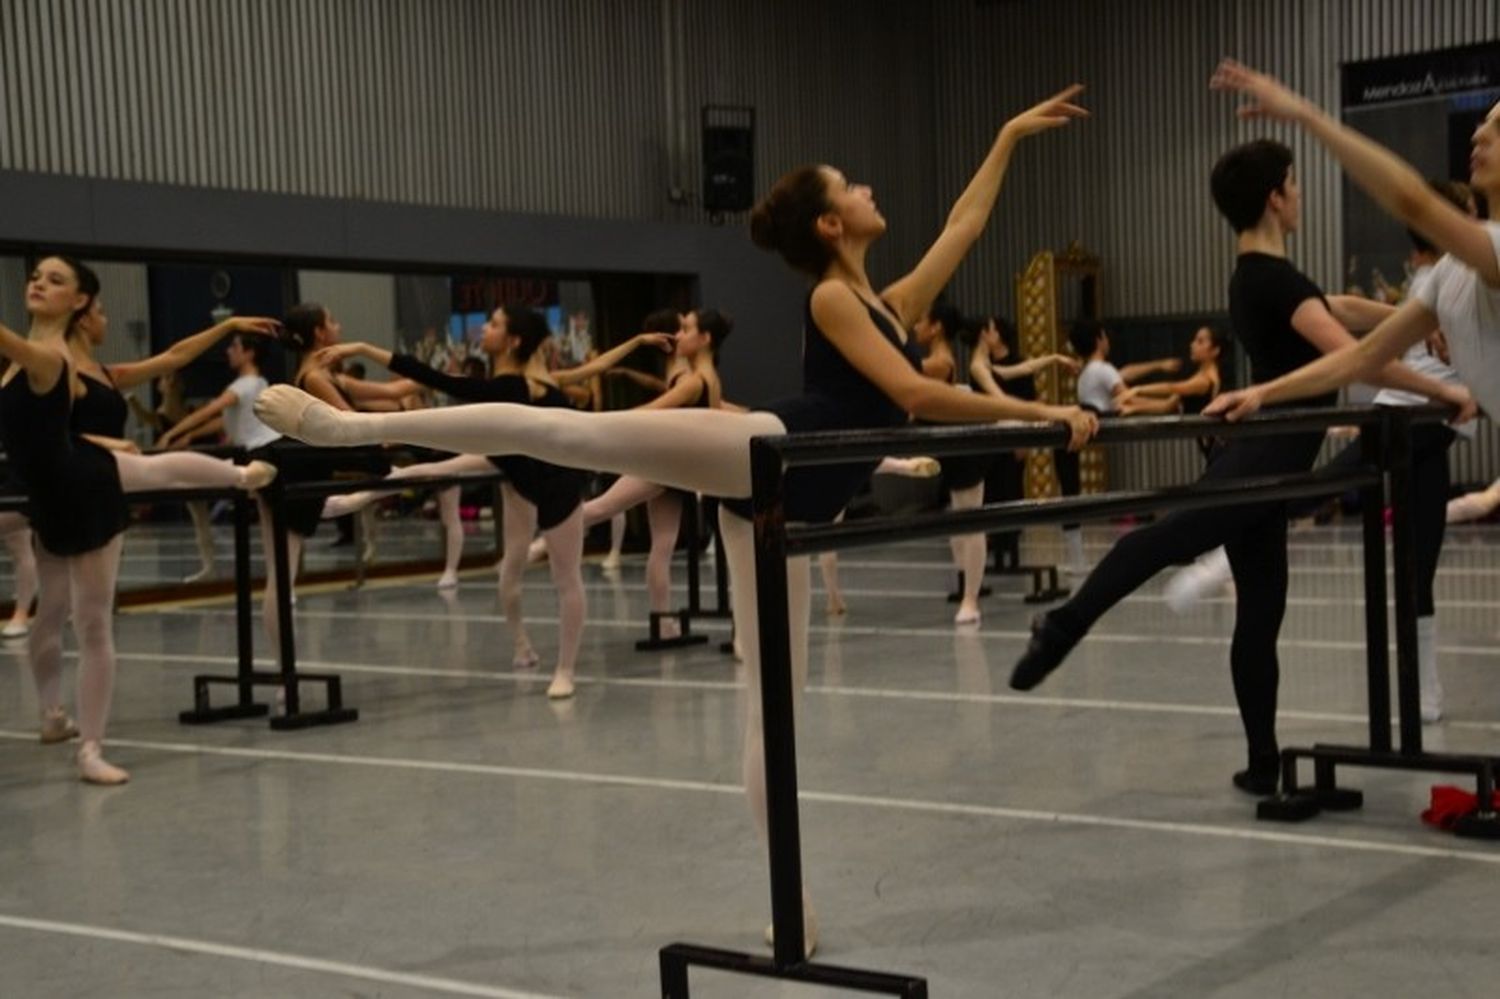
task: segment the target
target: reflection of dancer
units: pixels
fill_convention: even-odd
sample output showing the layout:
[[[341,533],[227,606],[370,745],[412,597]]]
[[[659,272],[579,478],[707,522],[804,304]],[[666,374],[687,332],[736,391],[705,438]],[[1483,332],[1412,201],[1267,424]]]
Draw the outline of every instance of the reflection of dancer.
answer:
[[[528,546],[539,529],[549,543],[551,573],[559,598],[558,659],[547,695],[560,700],[574,695],[573,675],[586,611],[581,572],[583,530],[580,506],[585,473],[525,457],[500,456],[490,459],[507,477],[501,485],[504,548],[499,568],[500,597],[514,639],[514,666],[533,667],[540,661],[526,633],[521,603],[521,580],[526,567]],[[480,345],[492,360],[492,378],[481,381],[441,374],[410,358],[366,343],[352,343],[324,351],[318,360],[326,365],[357,354],[460,400],[519,403],[527,410],[573,409],[560,387],[585,382],[645,344],[666,348],[671,338],[644,333],[576,368],[548,371],[538,349],[551,333],[541,315],[525,308],[496,308],[485,326]],[[447,412],[461,419],[473,409],[452,407]],[[477,448],[441,448],[474,454]]]
[[[1236,618],[1230,656],[1233,683],[1247,740],[1248,766],[1232,776],[1236,787],[1253,794],[1274,794],[1280,770],[1275,725],[1278,681],[1277,639],[1284,615],[1288,577],[1285,503],[1262,502],[1224,508],[1174,512],[1121,538],[1067,602],[1034,621],[1032,639],[1011,676],[1012,687],[1032,689],[1054,670],[1104,613],[1166,566],[1191,559],[1219,545],[1227,547],[1236,585]],[[1211,183],[1214,200],[1237,234],[1239,254],[1228,295],[1234,331],[1247,350],[1255,378],[1263,380],[1291,371],[1322,353],[1341,350],[1354,342],[1318,288],[1286,259],[1286,241],[1300,221],[1300,190],[1291,172],[1292,152],[1281,144],[1262,139],[1229,151],[1214,166]],[[1213,457],[1202,480],[1284,475],[1309,471],[1323,440],[1322,432],[1232,439]],[[1379,382],[1445,398],[1454,397],[1453,389],[1394,364],[1374,375]],[[1315,399],[1316,405],[1332,406],[1337,400],[1330,392]]]
[[[1473,388],[1487,412],[1500,414],[1500,378],[1493,343],[1500,331],[1500,223],[1479,221],[1429,187],[1410,166],[1386,149],[1342,125],[1271,78],[1227,60],[1214,75],[1213,86],[1244,92],[1255,101],[1240,112],[1299,123],[1330,150],[1353,180],[1390,213],[1445,254],[1422,281],[1414,282],[1412,297],[1352,349],[1327,357],[1267,384],[1223,395],[1210,409],[1237,418],[1264,405],[1328,391],[1378,371],[1393,358],[1420,347],[1440,327],[1447,343],[1454,373]],[[1494,204],[1500,203],[1500,106],[1498,102],[1472,134],[1471,183]],[[1432,609],[1419,598],[1418,619],[1419,645],[1425,632],[1428,662],[1421,663],[1424,714],[1431,717],[1442,712],[1436,670]],[[1436,548],[1441,542],[1440,499],[1423,504],[1431,511],[1424,519],[1414,507],[1418,551],[1430,547],[1434,565],[1418,567],[1424,578],[1435,569]],[[1460,423],[1475,411],[1466,391],[1449,386],[1446,393],[1417,392],[1430,399],[1458,406]],[[1421,440],[1413,429],[1414,451]],[[1422,504],[1420,487],[1413,506]]]
[[[745,500],[750,494],[749,444],[753,437],[798,432],[903,426],[910,414],[930,420],[976,422],[1008,418],[1066,421],[1074,446],[1081,446],[1096,429],[1095,418],[1077,408],[1044,406],[965,392],[922,376],[905,327],[922,315],[984,229],[1015,145],[1024,137],[1065,124],[1082,112],[1069,102],[1082,89],[1074,87],[1009,121],[948,218],[943,231],[915,269],[878,295],[865,273],[865,253],[886,228],[869,189],[830,167],[805,166],[782,177],[752,214],[752,237],[816,282],[804,311],[803,395],[749,414],[717,410],[581,413],[560,409],[502,405],[400,414],[340,414],[293,390],[275,386],[260,399],[261,418],[288,433],[334,445],[386,439],[460,450],[528,454],[540,459],[631,474],[668,485],[733,499],[721,505],[721,527],[732,580],[731,590],[746,669],[745,781],[758,826],[765,829],[765,797],[753,532]],[[826,522],[839,512],[870,475],[874,462],[821,468],[794,468],[786,474],[786,519]],[[799,692],[806,674],[809,588],[807,558],[790,559],[788,576],[790,645],[794,691]],[[816,945],[816,922],[807,919],[807,950]]]
[[[105,784],[124,783],[130,775],[102,759],[102,741],[112,698],[115,661],[111,617],[126,512],[123,492],[203,486],[259,488],[275,473],[264,462],[241,468],[200,455],[143,455],[105,448],[70,428],[87,388],[69,349],[68,338],[82,322],[102,330],[106,318],[98,302],[99,282],[94,272],[76,260],[53,256],[40,261],[28,282],[26,300],[33,327],[25,340],[0,326],[0,353],[14,363],[0,391],[0,431],[14,470],[28,492],[30,518],[39,543],[36,549],[41,599],[29,640],[30,660],[42,710],[41,741],[48,743],[83,735],[77,763],[83,781]],[[62,630],[70,612],[80,649],[77,729],[61,707]],[[247,327],[270,333],[266,321],[235,320]],[[121,425],[124,421],[125,405],[115,396]]]

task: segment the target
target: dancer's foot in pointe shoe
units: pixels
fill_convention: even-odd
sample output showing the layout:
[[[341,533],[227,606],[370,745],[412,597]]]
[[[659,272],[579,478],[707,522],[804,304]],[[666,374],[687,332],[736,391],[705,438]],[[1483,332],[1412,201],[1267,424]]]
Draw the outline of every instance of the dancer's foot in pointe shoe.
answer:
[[[356,414],[344,413],[293,386],[283,384],[272,386],[261,393],[255,402],[254,411],[262,422],[281,433],[313,445],[338,446],[375,442],[360,440],[355,431],[359,418]]]
[[[252,493],[264,488],[277,478],[278,468],[268,462],[260,460],[254,460],[240,467],[238,488]]]
[[[74,722],[61,707],[54,707],[46,710],[42,716],[39,737],[41,744],[54,744],[70,740],[79,734]]]
[[[1032,636],[1025,651],[1013,670],[1009,683],[1012,689],[1026,691],[1035,687],[1062,663],[1064,659],[1081,638],[1064,629],[1055,619],[1055,614],[1037,614],[1032,623]]]
[[[18,615],[7,622],[0,631],[0,637],[7,639],[16,639],[28,636],[30,629],[29,618],[23,615]]]
[[[571,672],[566,673],[558,672],[553,678],[547,690],[547,697],[552,700],[565,700],[573,697],[575,692],[573,676]]]
[[[542,562],[548,559],[549,553],[547,543],[545,538],[539,537],[532,541],[528,547],[527,560],[528,564],[534,564]]]
[[[438,579],[436,585],[437,589],[442,590],[447,590],[456,589],[459,584],[459,578],[455,572],[445,571]]]
[[[977,606],[962,605],[955,615],[953,623],[957,626],[977,626],[982,620],[981,609]]]
[[[77,755],[77,763],[80,779],[87,783],[109,786],[119,785],[129,782],[130,776],[128,772],[109,763],[102,757],[102,746],[98,741],[90,740],[81,745]]]

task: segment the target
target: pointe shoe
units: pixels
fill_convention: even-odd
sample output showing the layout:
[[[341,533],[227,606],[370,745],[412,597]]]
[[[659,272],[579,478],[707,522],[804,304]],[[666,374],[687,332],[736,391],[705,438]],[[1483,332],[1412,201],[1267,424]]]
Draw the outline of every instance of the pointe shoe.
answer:
[[[1164,600],[1172,611],[1180,614],[1186,612],[1215,593],[1224,591],[1227,586],[1232,586],[1232,574],[1227,557],[1221,550],[1218,554],[1206,556],[1180,570],[1170,579],[1163,592]]]
[[[77,764],[80,778],[83,782],[108,786],[119,785],[129,782],[130,776],[128,772],[109,763],[102,758],[102,748],[99,742],[90,740],[83,743],[77,754]]]
[[[458,576],[453,572],[444,572],[437,581],[436,588],[440,590],[448,590],[457,588],[459,584]]]
[[[29,621],[19,621],[11,620],[2,628],[0,628],[0,637],[11,639],[24,637],[29,634],[30,628]]]
[[[958,626],[977,625],[981,623],[982,617],[981,611],[977,608],[961,608],[954,616],[954,624]]]
[[[540,655],[533,649],[528,647],[523,649],[517,649],[514,654],[512,664],[512,669],[531,669],[537,667],[540,661]]]
[[[558,675],[553,678],[547,690],[547,697],[551,700],[565,700],[573,697],[575,692],[573,678],[569,676]]]
[[[804,926],[804,959],[811,959],[817,949],[819,941],[819,929],[816,914],[809,899],[804,898],[803,912]],[[764,938],[767,945],[774,948],[775,944],[774,924],[769,924],[765,931]]]
[[[258,396],[254,405],[255,414],[266,425],[283,434],[314,445],[337,446],[359,443],[352,431],[355,418],[350,414],[345,414],[301,390],[289,385],[282,384],[269,387]]]
[[[48,709],[43,715],[40,728],[39,741],[43,744],[54,744],[71,740],[79,734],[75,724],[61,707]]]
[[[278,474],[278,468],[266,461],[256,460],[250,462],[241,468],[239,487],[248,492],[254,492],[264,488],[274,481]]]
[[[1425,698],[1420,707],[1420,719],[1423,724],[1435,724],[1443,720],[1444,712],[1441,702],[1435,703],[1428,702]]]
[[[621,556],[618,552],[611,550],[601,562],[599,567],[606,571],[616,571],[620,569],[622,564],[622,560]]]
[[[532,541],[528,547],[527,558],[527,564],[536,564],[547,560],[549,556],[549,552],[545,538],[538,537]]]
[[[1024,691],[1033,689],[1061,664],[1064,659],[1081,638],[1065,631],[1054,619],[1052,614],[1038,614],[1032,621],[1032,636],[1025,651],[1013,670],[1009,683],[1012,689]]]

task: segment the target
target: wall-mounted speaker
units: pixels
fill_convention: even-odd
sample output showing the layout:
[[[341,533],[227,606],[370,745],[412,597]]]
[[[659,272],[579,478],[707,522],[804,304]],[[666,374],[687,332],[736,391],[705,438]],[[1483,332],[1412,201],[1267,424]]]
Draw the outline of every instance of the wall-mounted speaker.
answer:
[[[703,206],[710,213],[749,211],[754,201],[754,109],[750,107],[730,106],[705,106],[702,110],[703,187]]]

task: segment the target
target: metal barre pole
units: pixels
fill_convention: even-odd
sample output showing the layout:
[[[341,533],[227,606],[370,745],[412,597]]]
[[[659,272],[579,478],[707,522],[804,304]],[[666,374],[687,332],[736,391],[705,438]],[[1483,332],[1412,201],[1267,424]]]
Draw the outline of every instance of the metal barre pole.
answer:
[[[1367,650],[1367,695],[1370,749],[1388,752],[1391,748],[1388,636],[1383,483],[1373,483],[1360,491],[1364,580],[1365,623]],[[1388,421],[1362,430],[1359,444],[1362,460],[1383,466],[1388,456],[1391,428]]]

